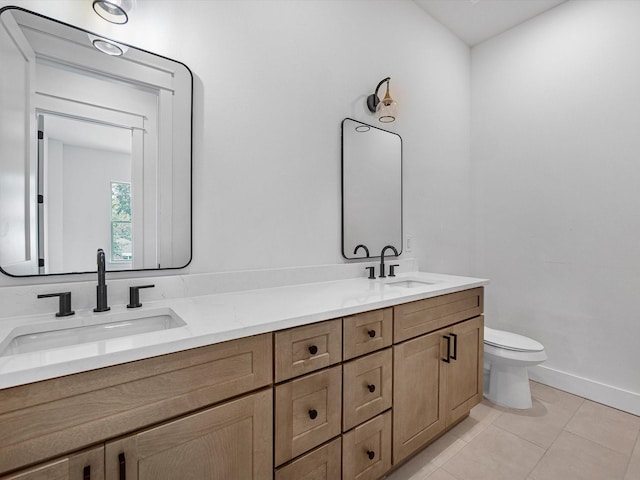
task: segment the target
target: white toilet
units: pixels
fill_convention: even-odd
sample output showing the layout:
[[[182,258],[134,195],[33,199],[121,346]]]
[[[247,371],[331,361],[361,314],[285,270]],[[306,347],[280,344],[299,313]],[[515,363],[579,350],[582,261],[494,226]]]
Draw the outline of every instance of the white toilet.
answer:
[[[494,329],[484,326],[484,396],[494,403],[507,407],[517,409],[528,409],[532,407],[531,395],[527,368],[541,363],[547,359],[543,345],[536,341],[527,337],[513,333]]]

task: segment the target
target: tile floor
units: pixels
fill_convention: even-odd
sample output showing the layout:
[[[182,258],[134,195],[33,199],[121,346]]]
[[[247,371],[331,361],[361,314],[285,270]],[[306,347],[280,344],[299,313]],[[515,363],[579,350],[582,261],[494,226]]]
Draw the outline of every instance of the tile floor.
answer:
[[[472,410],[470,416],[400,468],[389,475],[386,480],[627,480],[640,480],[640,418],[535,382],[531,382],[533,409],[526,411],[511,410],[494,405],[486,400]]]

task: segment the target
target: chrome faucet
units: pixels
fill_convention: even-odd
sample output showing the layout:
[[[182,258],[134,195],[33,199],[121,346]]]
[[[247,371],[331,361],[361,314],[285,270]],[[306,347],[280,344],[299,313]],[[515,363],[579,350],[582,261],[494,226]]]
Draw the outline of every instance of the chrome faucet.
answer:
[[[386,250],[390,249],[394,251],[395,257],[399,255],[397,250],[396,249],[396,248],[391,245],[386,245],[382,250],[381,254],[380,273],[379,278],[386,278],[384,261],[385,257],[385,254]]]
[[[100,247],[97,251],[97,271],[98,275],[97,296],[97,306],[92,310],[95,312],[102,312],[110,310],[107,300],[107,288],[105,276],[106,275],[105,270],[106,270],[105,263],[105,253]]]

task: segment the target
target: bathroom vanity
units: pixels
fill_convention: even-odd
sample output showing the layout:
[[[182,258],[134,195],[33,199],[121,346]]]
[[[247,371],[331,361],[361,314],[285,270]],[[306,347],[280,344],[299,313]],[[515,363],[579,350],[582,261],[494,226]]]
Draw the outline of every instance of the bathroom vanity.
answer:
[[[0,359],[0,379],[5,387],[0,392],[0,474],[2,480],[65,479],[152,480],[187,478],[253,479],[378,479],[465,417],[482,398],[483,290],[486,280],[415,273],[410,277],[398,276],[394,285],[364,278],[192,298],[168,302],[187,324],[173,333],[182,340],[161,342],[153,333],[133,336],[147,338],[149,344],[114,352],[97,352],[91,356],[71,351],[65,360],[56,360],[55,352],[9,356]],[[37,381],[21,384],[15,358],[25,358],[24,374]],[[213,322],[212,313],[229,315],[228,322]],[[49,365],[36,366],[37,359],[49,358]]]

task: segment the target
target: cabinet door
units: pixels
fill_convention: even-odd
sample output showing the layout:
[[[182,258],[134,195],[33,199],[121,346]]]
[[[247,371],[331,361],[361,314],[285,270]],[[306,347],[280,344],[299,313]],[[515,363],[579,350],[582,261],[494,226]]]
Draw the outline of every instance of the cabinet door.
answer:
[[[341,475],[341,457],[342,453],[341,438],[339,437],[321,447],[320,447],[277,470],[275,474],[275,480],[338,480]]]
[[[93,449],[73,454],[45,464],[26,470],[6,476],[0,477],[1,480],[104,480],[104,447],[98,447]]]
[[[392,344],[393,326],[393,308],[387,308],[358,314],[344,318],[343,323],[343,358],[347,360],[368,353],[390,346]]]
[[[308,375],[277,386],[275,390],[275,462],[276,466],[280,465],[316,446],[340,434],[341,430],[342,390],[342,366],[336,366],[326,370]]]
[[[297,327],[275,333],[275,381],[280,382],[301,375],[338,363],[342,360],[342,319],[335,319],[329,321]]]
[[[387,412],[368,421],[343,435],[343,473],[342,480],[376,480],[382,477],[391,467],[391,411]]]
[[[272,390],[268,389],[188,416],[148,430],[106,444],[106,476],[107,480],[241,480],[266,480],[272,478]]]
[[[446,416],[444,410],[445,400],[441,377],[443,360],[444,340],[442,332],[438,331],[431,334],[421,336],[393,347],[394,361],[393,377],[394,381],[393,406],[393,463],[397,464],[420,448],[445,429]]]
[[[343,431],[346,431],[386,410],[392,406],[392,350],[389,348],[354,360],[343,365]]]
[[[449,363],[443,363],[446,398],[447,426],[451,425],[468,413],[471,408],[482,401],[483,377],[483,344],[484,322],[483,316],[479,316],[456,325],[445,330],[445,334],[451,338],[451,358]]]

